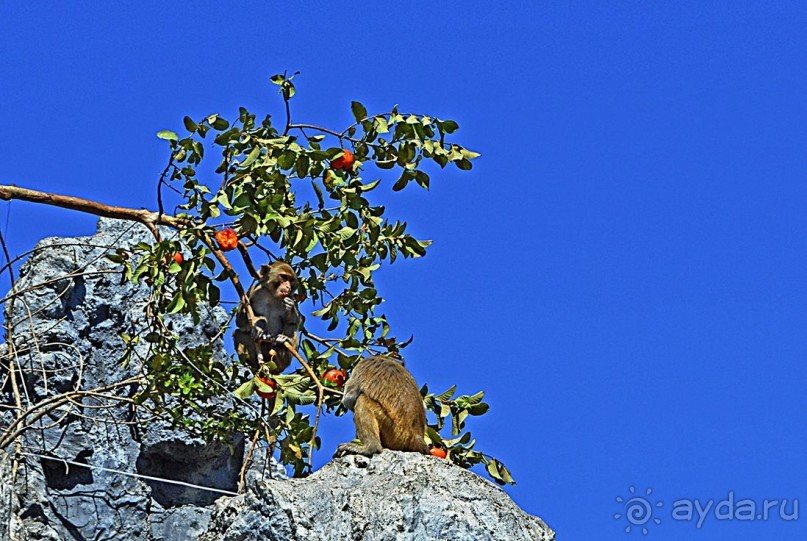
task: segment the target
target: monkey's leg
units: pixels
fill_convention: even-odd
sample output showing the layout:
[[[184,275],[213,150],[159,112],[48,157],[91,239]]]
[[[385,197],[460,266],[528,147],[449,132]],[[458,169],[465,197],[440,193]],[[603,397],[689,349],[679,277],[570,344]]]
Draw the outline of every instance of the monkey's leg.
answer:
[[[250,334],[239,329],[236,329],[233,334],[233,338],[236,352],[240,360],[248,365],[254,372],[258,370],[259,365],[258,360],[259,352],[254,341],[251,337]]]
[[[276,366],[276,373],[282,373],[291,363],[292,359],[292,355],[282,342],[276,342],[272,344],[272,349],[275,353],[273,359]]]
[[[339,457],[348,454],[360,454],[368,457],[381,452],[382,448],[380,436],[380,426],[386,414],[379,404],[361,393],[355,403],[354,412],[354,422],[356,429],[356,435],[362,444],[357,444],[352,442],[340,444],[333,457]]]

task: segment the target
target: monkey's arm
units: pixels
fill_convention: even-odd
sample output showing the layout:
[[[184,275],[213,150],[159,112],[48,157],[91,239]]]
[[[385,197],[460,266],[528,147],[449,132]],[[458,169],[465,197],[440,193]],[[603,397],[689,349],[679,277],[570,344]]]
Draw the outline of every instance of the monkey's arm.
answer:
[[[283,299],[282,304],[284,311],[283,317],[282,319],[283,325],[278,336],[276,337],[276,341],[282,342],[288,339],[293,341],[295,335],[299,328],[301,321],[301,317],[297,308],[296,304],[293,299],[287,297]]]
[[[261,306],[262,297],[260,289],[252,288],[249,291],[248,296],[254,315],[254,325],[250,324],[246,309],[242,304],[239,308],[236,314],[236,324],[239,330],[247,334],[254,340],[260,340],[269,338],[268,330],[269,328],[268,319],[263,315],[258,315],[263,313]]]
[[[269,327],[267,318],[259,316],[255,317],[255,323],[250,332],[251,337],[255,340],[267,340],[272,338],[270,333],[268,331],[268,327]]]
[[[341,401],[344,406],[351,411],[354,410],[357,399],[361,393],[361,389],[358,381],[354,381],[354,379],[349,379],[343,390],[343,396]]]

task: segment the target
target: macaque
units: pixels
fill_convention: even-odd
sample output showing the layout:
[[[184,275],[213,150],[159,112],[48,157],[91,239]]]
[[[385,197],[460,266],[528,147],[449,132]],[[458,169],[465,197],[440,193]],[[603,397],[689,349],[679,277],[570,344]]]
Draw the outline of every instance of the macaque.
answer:
[[[344,388],[342,403],[353,412],[357,438],[361,443],[341,443],[333,456],[338,457],[348,454],[358,454],[369,456],[382,452],[382,448],[405,451],[414,451],[429,454],[424,440],[426,417],[423,401],[415,380],[402,364],[391,358],[382,356],[374,356],[359,361]]]
[[[292,358],[291,353],[285,346],[286,341],[297,347],[297,331],[301,322],[301,318],[292,295],[297,279],[294,271],[288,263],[281,261],[261,265],[259,282],[250,288],[247,294],[255,319],[254,325],[250,325],[246,307],[242,305],[237,312],[236,319],[237,328],[233,334],[236,351],[240,359],[248,364],[256,374],[262,363],[266,363],[270,373],[277,374],[288,368]]]

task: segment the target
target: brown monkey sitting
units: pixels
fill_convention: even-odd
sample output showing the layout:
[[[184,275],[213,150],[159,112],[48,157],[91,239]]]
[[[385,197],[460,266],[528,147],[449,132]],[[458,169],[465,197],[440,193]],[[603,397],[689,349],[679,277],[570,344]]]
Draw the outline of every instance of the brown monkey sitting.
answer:
[[[426,419],[423,401],[414,379],[402,364],[388,357],[375,356],[360,360],[344,388],[343,404],[353,411],[357,437],[362,444],[342,443],[338,447],[333,457],[354,454],[371,456],[382,451],[382,448],[405,451],[415,451],[425,454],[429,453],[424,438]]]
[[[297,280],[295,272],[288,263],[281,261],[261,265],[259,282],[250,288],[247,294],[255,319],[254,327],[250,325],[246,307],[242,305],[237,312],[236,319],[237,328],[233,334],[235,349],[240,359],[248,364],[256,374],[262,362],[275,363],[268,366],[270,373],[280,373],[288,367],[292,356],[283,343],[290,342],[297,347],[297,333],[301,320],[296,304],[291,295]]]

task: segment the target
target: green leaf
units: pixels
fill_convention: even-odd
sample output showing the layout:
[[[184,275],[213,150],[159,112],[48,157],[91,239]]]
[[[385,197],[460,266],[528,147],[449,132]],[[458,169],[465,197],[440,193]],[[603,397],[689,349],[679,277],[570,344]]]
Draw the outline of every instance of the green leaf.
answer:
[[[506,466],[497,460],[493,459],[494,462],[496,462],[496,467],[499,471],[499,473],[502,477],[502,481],[503,481],[509,485],[515,485],[516,483]]]
[[[312,315],[316,317],[320,317],[327,313],[330,309],[330,305],[326,305],[326,306],[320,309],[313,312],[312,311]]]
[[[288,80],[283,82],[281,86],[281,92],[283,92],[286,99],[290,99],[296,94],[296,90],[294,85]]]
[[[365,107],[361,103],[357,101],[351,101],[351,109],[355,119],[358,122],[366,118],[367,116],[367,111]]]
[[[392,187],[393,191],[399,191],[403,190],[411,179],[410,172],[405,171]]]
[[[253,378],[240,386],[235,392],[234,390],[234,395],[242,399],[246,399],[254,393],[255,389],[255,383]]]
[[[317,397],[313,392],[299,393],[291,390],[285,392],[284,395],[289,402],[294,404],[301,405],[306,405],[311,404],[315,402]]]
[[[178,141],[178,135],[174,132],[170,130],[162,130],[156,133],[158,138],[175,142]]]
[[[472,169],[472,163],[467,159],[464,158],[462,159],[454,162],[459,169],[464,170],[468,170]]]
[[[451,410],[450,406],[446,404],[441,404],[440,409],[439,415],[441,419],[443,419],[447,417],[451,414]]]
[[[374,127],[377,133],[381,134],[382,133],[389,133],[389,127],[386,118],[382,116],[375,118],[374,123]]]
[[[188,132],[195,132],[197,128],[197,124],[188,116],[185,116],[183,120],[185,126]]]
[[[250,166],[261,154],[262,147],[257,146],[248,154],[247,158],[239,165],[243,168]]]
[[[486,403],[481,403],[477,404],[474,404],[468,407],[467,411],[471,415],[477,416],[485,414],[489,409],[489,405]]]
[[[180,311],[185,307],[186,303],[185,299],[182,295],[178,293],[173,299],[166,309],[168,313],[176,313]]]
[[[210,283],[208,286],[208,298],[210,305],[214,307],[218,305],[220,301],[220,289],[214,284]]]
[[[221,117],[216,116],[215,120],[211,124],[214,129],[221,131],[227,129],[229,126],[229,122]]]
[[[274,417],[281,410],[284,403],[281,393],[276,393],[275,396],[270,416]]]
[[[429,440],[434,444],[442,444],[442,439],[439,433],[435,429],[430,426],[426,426],[426,434]]]
[[[285,76],[281,74],[275,74],[270,77],[270,80],[273,84],[280,85],[286,80]]]
[[[504,484],[500,474],[496,466],[497,462],[495,460],[491,460],[487,462],[486,469],[489,475],[499,484]]]
[[[323,195],[322,190],[319,186],[315,181],[312,181],[312,185],[314,189],[317,199],[318,199],[319,207],[320,208],[324,207],[325,203]],[[298,164],[299,166],[299,161]]]
[[[372,190],[378,186],[382,179],[378,179],[378,180],[365,184],[361,186],[361,191],[364,192],[368,192]]]
[[[345,226],[338,231],[336,233],[342,241],[346,240],[355,234],[356,229],[349,227]]]
[[[306,154],[301,154],[297,160],[295,170],[296,173],[299,178],[304,178],[308,175],[308,171],[310,166],[310,160]]]
[[[281,169],[289,169],[293,167],[295,163],[297,155],[294,151],[289,150],[282,153],[278,159],[277,162]]]
[[[430,184],[430,180],[429,175],[422,171],[415,171],[415,179],[418,184],[423,188],[428,189]]]
[[[451,385],[453,386],[446,391],[439,395],[434,398],[440,402],[444,402],[450,400],[456,391],[456,385]]]
[[[482,154],[475,152],[462,148],[460,151],[463,156],[467,159],[469,160],[474,159],[480,156]]]
[[[274,393],[276,389],[268,385],[262,381],[256,376],[256,377],[251,380],[256,389],[262,392],[267,393]]]
[[[457,123],[455,121],[451,120],[447,120],[442,122],[442,127],[444,132],[450,134],[456,131],[459,127]]]

